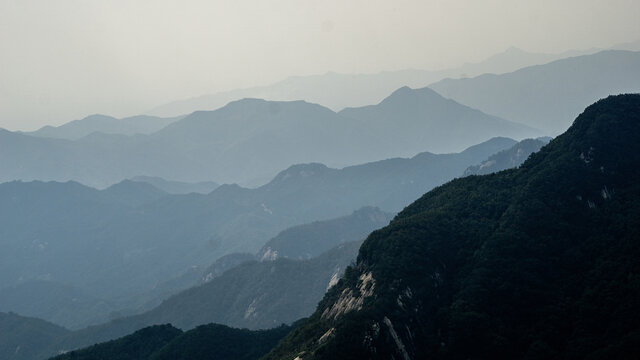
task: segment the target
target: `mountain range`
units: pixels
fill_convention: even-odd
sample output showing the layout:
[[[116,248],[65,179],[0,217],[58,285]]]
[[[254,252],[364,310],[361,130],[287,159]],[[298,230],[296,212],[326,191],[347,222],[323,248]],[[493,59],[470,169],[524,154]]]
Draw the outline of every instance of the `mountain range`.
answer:
[[[157,300],[196,283],[205,284],[200,290],[193,289],[177,295],[169,301],[142,315],[120,319],[107,324],[75,332],[71,335],[53,342],[58,350],[73,348],[111,339],[152,324],[158,324],[169,321],[189,328],[202,323],[204,318],[229,324],[257,328],[291,321],[309,314],[326,289],[355,257],[358,245],[339,246],[325,255],[315,258],[323,252],[338,244],[364,238],[371,231],[386,224],[391,217],[374,207],[359,209],[349,216],[326,221],[319,221],[285,230],[268,242],[256,255],[234,254],[220,258],[198,279],[198,269],[193,268],[173,280],[161,282],[151,290]],[[102,314],[111,318],[126,315],[114,303],[80,296],[79,291],[47,281],[40,287],[37,282],[28,282],[4,290],[6,300],[15,299],[14,303],[0,303],[6,309],[43,316],[50,307],[49,318],[64,323],[83,321],[81,317],[94,310],[93,320]],[[445,169],[453,164],[451,171],[460,173],[467,162],[482,156],[475,153],[492,153],[498,149],[519,146],[512,139],[495,139],[455,156],[449,155],[437,161],[440,156],[428,157],[412,165],[413,160],[399,159],[355,167],[350,175],[359,174],[370,181],[386,168],[385,163],[396,163],[393,173],[407,179],[420,179],[412,168],[428,174],[430,167]],[[236,314],[224,307],[210,307],[211,296],[225,294],[227,301],[234,301],[239,309]],[[20,289],[32,293],[40,292],[45,303],[38,303],[22,297],[22,303],[16,308],[16,301],[20,302]],[[285,189],[296,189],[295,172],[288,171],[280,175]],[[356,181],[358,177],[340,175],[326,190],[344,188],[346,178]],[[127,182],[97,193],[129,193],[123,189],[127,184],[142,186]],[[143,308],[149,309],[160,303],[149,294],[143,294],[142,298],[150,299]],[[223,291],[232,282],[240,292],[230,293]],[[255,258],[266,260],[277,258],[277,262],[258,263],[250,261]],[[245,319],[246,312],[252,305],[255,310],[254,316]],[[302,263],[292,262],[288,258],[313,258]],[[311,180],[309,186],[298,190],[313,188],[319,183]],[[292,297],[287,291],[304,294],[305,301],[298,295]],[[377,186],[394,184],[387,179]],[[302,178],[307,179],[313,174],[307,171]],[[132,197],[127,204],[140,202]],[[199,309],[198,316],[193,316],[193,309]],[[66,304],[74,296],[74,305]],[[89,299],[76,302],[79,296]],[[305,278],[303,282],[294,283],[299,278]],[[338,174],[343,172],[324,168]],[[345,194],[353,191],[347,186]],[[96,311],[96,305],[100,305],[101,311]],[[259,286],[264,283],[275,286]],[[304,292],[305,286],[313,286]],[[38,311],[29,310],[29,305]],[[142,189],[153,189],[147,185]],[[324,176],[319,179],[330,179]]]
[[[219,259],[198,278],[198,269],[194,268],[173,280],[165,281],[154,287],[150,294],[143,294],[142,298],[150,299],[141,309],[153,309],[142,314],[117,319],[111,322],[70,333],[63,337],[56,337],[43,347],[50,354],[66,349],[71,349],[118,337],[150,325],[171,322],[187,329],[208,321],[215,321],[231,325],[255,328],[273,326],[283,322],[291,322],[312,312],[315,304],[329,286],[337,281],[338,277],[355,256],[360,243],[355,240],[364,238],[371,230],[384,226],[391,217],[375,208],[365,207],[348,216],[326,221],[319,221],[285,230],[266,243],[256,255],[246,254],[230,254]],[[14,289],[4,288],[4,309],[15,310],[34,315],[59,316],[51,319],[64,323],[76,320],[75,329],[88,311],[93,313],[94,322],[102,314],[111,318],[127,315],[111,302],[88,298],[76,289],[62,286],[49,281],[41,284],[29,282],[18,285]],[[39,293],[44,303],[20,298],[21,292]],[[198,282],[203,285],[179,293],[161,304],[158,300]],[[515,142],[507,139],[495,139],[493,146],[506,147]],[[224,305],[211,307],[211,299],[225,296],[216,302]],[[523,143],[515,143],[508,151],[513,152]],[[303,262],[292,261],[286,258],[306,258]],[[316,258],[319,254],[337,245],[334,249]],[[246,317],[248,309],[253,309],[250,316]],[[68,304],[70,297],[74,297],[72,305]],[[261,263],[253,259],[268,260]],[[365,172],[369,177],[372,172]]]
[[[527,67],[507,74],[486,74],[466,79],[446,79],[428,86],[442,95],[487,113],[541,129],[548,135],[556,135],[566,130],[570,124],[570,120],[588,105],[611,94],[636,93],[640,91],[640,52],[609,50],[590,55],[578,56],[557,60],[548,64]]]
[[[365,206],[376,206],[387,212],[397,212],[425,191],[461,175],[467,167],[479,163],[495,153],[513,146],[515,140],[497,138],[455,154],[439,155],[424,153],[409,159],[390,159],[337,170],[318,164],[295,165],[283,171],[266,185],[256,189],[247,189],[232,185],[222,185],[209,194],[169,195],[148,184],[128,181],[100,191],[75,183],[12,182],[0,184],[0,229],[3,251],[0,255],[0,288],[34,280],[61,282],[86,291],[88,295],[103,299],[134,296],[188,271],[194,266],[208,265],[221,256],[236,252],[257,252],[269,239],[291,226],[343,216]]]
[[[276,101],[284,101],[305,100],[323,105],[335,111],[339,111],[347,107],[358,107],[380,102],[391,92],[403,86],[421,88],[445,78],[461,78],[489,73],[502,74],[528,66],[544,64],[557,59],[597,52],[598,48],[581,51],[574,50],[556,54],[538,53],[529,52],[515,47],[510,47],[504,51],[477,63],[466,63],[457,67],[435,71],[411,69],[381,72],[376,74],[345,74],[330,72],[321,75],[295,76],[270,85],[233,90],[176,101],[156,107],[146,113],[161,116],[175,116],[190,113],[197,110],[213,110],[242,98],[259,98]]]
[[[282,258],[274,261],[261,262],[255,261],[245,263],[227,271],[222,275],[204,284],[183,291],[167,299],[156,307],[141,314],[115,319],[107,323],[89,327],[72,332],[56,343],[49,344],[48,351],[53,354],[63,349],[75,349],[117,338],[151,325],[170,323],[186,331],[207,323],[217,323],[239,328],[260,329],[272,328],[284,323],[289,324],[312,313],[327,289],[336,282],[348,265],[354,261],[362,240],[342,244],[315,258],[301,261]]]
[[[638,354],[640,290],[638,274],[640,207],[636,200],[640,195],[640,145],[636,140],[640,134],[640,95],[610,96],[588,107],[565,133],[554,139],[517,168],[483,176],[468,176],[454,180],[427,193],[400,212],[389,225],[370,234],[359,249],[357,260],[327,292],[312,316],[296,323],[294,328],[263,359],[420,359],[424,358],[447,359],[577,359],[634,358]],[[206,337],[183,347],[193,355],[207,345]]]
[[[186,194],[193,193],[208,194],[220,185],[212,181],[199,182],[195,183],[173,181],[169,181],[159,177],[143,176],[137,176],[130,179],[132,181],[146,183],[150,184],[159,189],[169,194]]]
[[[104,354],[142,359],[199,356],[223,344],[206,341],[209,336],[225,336],[238,345],[234,357],[257,358],[272,349],[265,359],[386,358],[619,358],[632,354],[639,332],[632,309],[638,306],[634,259],[640,254],[633,240],[638,233],[638,149],[640,95],[615,95],[589,106],[565,133],[555,138],[515,140],[498,136],[458,153],[453,152],[497,133],[519,138],[541,132],[457,103],[456,96],[484,88],[488,94],[513,96],[493,110],[514,110],[510,117],[539,112],[522,122],[541,124],[549,134],[562,131],[562,118],[599,93],[637,91],[639,52],[607,51],[520,69],[511,73],[441,81],[423,89],[399,88],[378,104],[335,111],[302,101],[282,102],[246,98],[214,111],[200,111],[171,120],[143,116],[120,120],[94,116],[34,135],[0,131],[0,166],[8,165],[9,174],[41,171],[100,180],[103,191],[73,182],[0,182],[0,310],[41,317],[76,329],[99,322],[105,323],[73,331],[11,313],[0,313],[0,327],[22,329],[0,343],[0,353],[27,359],[58,353],[137,332],[123,338],[69,354],[89,358]],[[241,179],[255,188],[218,184],[209,180]],[[296,325],[261,332],[228,328],[220,324],[257,330],[291,323]],[[452,100],[439,95],[431,87],[449,90]],[[422,152],[426,145],[449,153]],[[596,79],[583,79],[596,69],[602,70]],[[108,179],[128,179],[105,187]],[[42,331],[30,343],[30,331]],[[257,350],[244,344],[257,341]]]
[[[76,140],[96,132],[107,134],[127,135],[146,134],[150,134],[159,130],[171,123],[177,121],[184,116],[179,116],[164,118],[145,115],[141,115],[118,119],[105,115],[96,114],[88,116],[80,120],[75,120],[56,127],[50,126],[45,126],[36,131],[30,132],[24,134],[40,137],[55,138],[59,139]]]
[[[425,151],[440,153],[455,152],[495,136],[505,136],[519,139],[560,133],[569,126],[568,120],[590,103],[607,94],[640,91],[640,52],[612,50],[559,60],[498,75],[486,74],[473,78],[444,80],[419,89],[399,88],[377,104],[341,110],[337,113],[323,106],[301,101],[286,102],[245,99],[232,102],[215,111],[198,111],[171,122],[157,131],[130,135],[95,132],[74,140],[46,138],[0,130],[0,181],[31,180],[77,181],[94,187],[105,188],[122,180],[139,176],[160,177],[169,181],[235,183],[255,187],[266,183],[282,169],[292,164],[318,162],[333,167],[341,167],[393,157],[406,157]],[[91,119],[68,124],[77,126]]]
[[[76,140],[44,138],[0,130],[0,181],[32,180],[76,181],[102,189],[122,180],[139,176],[153,176],[172,181],[194,182],[209,181],[262,185],[284,168],[297,163],[319,162],[331,166],[340,167],[399,156],[412,156],[420,152],[455,152],[496,136],[519,138],[541,135],[537,130],[482,113],[446,99],[429,89],[413,90],[401,87],[378,105],[336,113],[324,107],[302,101],[286,102],[273,102],[256,99],[239,100],[217,110],[195,112],[149,135],[138,134],[130,136],[95,132]],[[456,141],[444,142],[437,131],[455,137]],[[404,136],[404,141],[395,141],[399,136]]]

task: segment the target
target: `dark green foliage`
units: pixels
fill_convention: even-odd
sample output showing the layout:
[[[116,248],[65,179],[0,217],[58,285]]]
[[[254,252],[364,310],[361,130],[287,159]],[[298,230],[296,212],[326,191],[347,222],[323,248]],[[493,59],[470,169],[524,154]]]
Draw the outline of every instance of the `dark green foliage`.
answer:
[[[260,358],[276,345],[278,341],[291,331],[291,327],[283,325],[274,329],[253,331],[245,329],[235,329],[216,324],[209,324],[200,326],[183,334],[149,358],[149,360],[251,360]]]
[[[132,334],[121,338],[104,343],[95,345],[81,350],[74,351],[52,358],[56,360],[142,360],[147,358],[177,337],[182,334],[182,331],[167,324],[168,325],[158,325],[149,327],[139,330]]]
[[[640,95],[623,95],[606,98],[587,108],[570,129],[530,158],[518,169],[480,177],[472,176],[455,180],[428,193],[405,209],[386,227],[371,234],[361,248],[356,266],[347,270],[341,282],[328,293],[308,321],[285,338],[265,359],[292,359],[303,352],[302,359],[410,358],[415,359],[633,359],[639,358],[640,305],[640,202]],[[361,310],[342,313],[335,317],[322,315],[350,293],[359,298],[364,276],[370,274],[375,284],[373,295],[364,297]],[[334,329],[330,339],[322,343],[317,340],[330,329]]]
[[[276,345],[278,341],[291,331],[292,327],[283,325],[267,330],[252,331],[245,329],[235,329],[222,325],[214,324],[202,325],[184,333],[168,324],[147,327],[121,338],[57,356],[51,360],[209,360],[251,360],[260,358]]]

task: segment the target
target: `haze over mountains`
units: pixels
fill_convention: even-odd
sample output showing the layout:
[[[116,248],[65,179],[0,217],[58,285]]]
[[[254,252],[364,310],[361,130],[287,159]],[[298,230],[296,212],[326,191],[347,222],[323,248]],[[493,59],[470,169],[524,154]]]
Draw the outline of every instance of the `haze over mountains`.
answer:
[[[184,116],[168,117],[164,118],[144,115],[139,115],[121,119],[117,119],[109,116],[96,114],[86,117],[80,120],[75,120],[56,127],[46,126],[36,131],[30,132],[26,132],[25,134],[41,137],[76,140],[96,132],[107,134],[131,135],[140,134],[149,134],[159,130],[169,124],[182,118]]]
[[[426,194],[406,208],[386,227],[371,233],[360,249],[357,261],[327,293],[311,317],[300,322],[264,359],[323,359],[371,357],[375,359],[398,358],[409,359],[431,357],[439,359],[467,358],[477,353],[483,358],[632,358],[637,353],[639,288],[633,274],[637,267],[640,208],[635,200],[639,196],[638,145],[636,139],[640,134],[640,95],[621,95],[607,98],[587,108],[570,129],[530,158],[519,168],[485,176],[470,176],[452,181]],[[185,351],[195,353],[208,346],[205,337],[186,345]],[[138,338],[140,346],[151,344],[157,337]],[[83,350],[84,356],[97,356],[97,348]],[[216,280],[190,291],[197,292],[215,284]],[[244,264],[225,274],[237,272],[252,264]]]
[[[205,284],[185,290],[169,298],[153,309],[138,315],[116,319],[107,323],[75,331],[58,343],[49,348],[52,354],[62,349],[74,349],[120,337],[150,325],[170,323],[184,330],[188,330],[200,325],[210,323],[223,324],[239,328],[264,329],[276,327],[284,323],[289,324],[312,313],[327,289],[337,281],[348,265],[354,261],[362,241],[356,241],[342,244],[315,258],[301,261],[283,258],[274,261],[245,263],[229,270],[219,277]]]
[[[164,115],[194,106],[203,106],[171,117],[142,115],[121,119],[97,115],[28,133],[0,130],[0,359],[36,360],[59,354],[65,359],[106,357],[127,360],[222,357],[256,359],[278,359],[391,358],[410,359],[527,358],[621,358],[628,353],[640,354],[638,343],[638,254],[638,133],[640,94],[610,96],[582,110],[599,98],[617,92],[640,92],[640,52],[617,50],[535,54],[511,48],[480,63],[439,71],[406,70],[370,75],[335,74],[290,78],[273,85],[234,91],[170,104],[157,110]],[[71,354],[65,351],[109,341]],[[639,42],[618,45],[635,50]]]
[[[169,194],[183,194],[196,193],[205,194],[209,193],[220,185],[212,181],[199,182],[195,183],[173,181],[169,181],[159,177],[143,176],[137,176],[130,179],[132,181],[146,183],[150,184],[159,189]]]
[[[177,116],[199,110],[213,110],[223,106],[230,102],[243,98],[258,98],[276,101],[304,100],[323,105],[335,111],[339,111],[347,107],[356,107],[379,103],[391,92],[401,87],[421,88],[445,78],[471,77],[486,73],[502,74],[528,66],[542,64],[565,57],[594,53],[597,49],[567,51],[559,54],[531,53],[512,46],[503,52],[494,55],[478,63],[468,63],[455,68],[439,70],[418,70],[412,69],[382,72],[375,74],[343,74],[330,72],[320,75],[290,77],[282,81],[270,85],[239,89],[177,101],[156,107],[146,113],[158,116]]]
[[[122,336],[148,325],[169,321],[190,328],[207,320],[255,328],[291,321],[309,314],[326,289],[354,258],[359,245],[340,246],[317,258],[312,258],[344,241],[351,241],[364,237],[369,231],[385,224],[390,216],[374,208],[363,208],[346,217],[299,226],[287,229],[264,245],[255,258],[264,259],[281,259],[273,263],[248,263],[233,271],[228,270],[251,259],[243,255],[222,268],[215,264],[207,270],[175,268],[172,273],[152,264],[159,263],[166,267],[166,260],[147,261],[139,255],[129,260],[142,266],[138,271],[127,264],[126,276],[116,281],[133,284],[143,293],[124,295],[116,286],[95,277],[104,271],[87,268],[81,272],[111,291],[110,301],[86,295],[96,291],[81,282],[74,288],[54,283],[56,279],[70,281],[69,277],[58,269],[44,274],[45,281],[28,281],[0,291],[6,298],[0,309],[18,309],[24,314],[32,314],[78,326],[92,319],[105,321],[119,314],[126,315],[122,308],[123,304],[145,310],[160,304],[157,300],[190,286],[204,284],[200,290],[188,290],[149,312],[103,325],[74,332],[70,336],[56,337],[45,346],[51,350],[73,348]],[[112,205],[135,223],[139,220],[131,208],[149,209],[151,204],[164,198],[202,199],[214,196],[214,202],[227,198],[220,206],[229,208],[230,200],[246,203],[251,193],[260,212],[271,216],[292,205],[288,201],[298,205],[291,210],[298,212],[306,207],[317,208],[306,216],[315,218],[330,208],[317,212],[327,205],[336,205],[350,197],[353,205],[369,199],[379,199],[376,204],[395,209],[402,207],[402,198],[410,201],[426,187],[432,187],[452,176],[462,173],[469,163],[478,163],[492,154],[519,145],[514,140],[497,138],[458,154],[443,155],[421,154],[411,159],[392,159],[339,170],[330,169],[318,164],[294,166],[278,175],[268,186],[254,190],[225,186],[220,189],[224,195],[206,195],[170,196],[147,184],[127,181],[100,192],[77,184],[11,183],[2,185],[14,201],[22,199],[12,190],[26,185],[29,194],[48,193],[57,187],[76,189],[83,197],[64,191],[58,199],[69,199],[79,213],[42,208],[43,213],[56,213],[60,218],[51,218],[52,222],[60,221],[61,227],[78,228],[60,220],[66,216],[76,220],[85,219],[83,227],[89,225],[87,234],[78,238],[89,245],[95,241],[96,231],[86,219],[91,217],[85,204],[95,207],[94,202],[107,209],[95,215],[104,218],[112,218],[113,214],[105,216]],[[57,239],[32,244],[41,252],[68,246]],[[237,304],[235,312],[224,306],[211,307],[211,297],[225,295],[225,301]],[[127,242],[131,247],[123,253],[137,253],[136,246],[145,236],[140,233]],[[54,257],[66,258],[75,271],[84,265],[68,257],[74,253],[54,253]],[[103,248],[99,255],[117,262],[121,255]],[[266,207],[262,193],[284,202],[272,207]],[[137,280],[138,273],[153,275],[155,285]],[[74,252],[80,250],[80,256],[88,258],[88,263],[101,264],[86,252],[73,246]],[[185,208],[169,206],[179,213],[185,212],[186,218],[193,218],[193,213]],[[25,291],[42,294],[37,299],[23,296]],[[287,257],[312,259],[302,263],[292,262]],[[111,234],[122,225],[116,221],[107,232]],[[37,196],[39,206],[48,203],[48,198]],[[165,241],[152,235],[153,244],[160,245]],[[233,195],[239,190],[246,195],[243,200]],[[250,318],[245,316],[248,308],[256,310]],[[238,290],[234,293],[229,291],[231,284]],[[180,235],[188,234],[183,230],[177,229]],[[57,263],[53,258],[44,263]],[[178,254],[173,248],[172,258]],[[301,292],[303,286],[312,287]],[[76,300],[68,302],[72,295]],[[24,256],[12,253],[17,258]]]
[[[441,184],[462,173],[467,167],[480,162],[497,152],[513,145],[515,140],[497,138],[457,154],[438,155],[423,153],[411,159],[391,159],[337,170],[318,164],[297,165],[283,171],[268,184],[254,190],[227,185],[221,186],[209,194],[169,195],[147,184],[128,181],[100,191],[74,183],[11,182],[0,185],[0,232],[3,245],[0,280],[4,287],[23,281],[40,279],[59,281],[88,290],[95,296],[102,298],[119,294],[134,294],[188,270],[192,265],[206,265],[219,257],[232,252],[256,252],[270,238],[289,226],[346,215],[365,205],[376,206],[390,212],[398,211],[425,190]]]
[[[63,349],[72,349],[116,338],[150,325],[170,322],[184,329],[188,329],[213,321],[224,324],[257,328],[269,327],[292,322],[311,313],[329,285],[335,282],[344,269],[354,260],[362,240],[369,232],[388,223],[390,216],[374,208],[363,208],[346,217],[295,227],[280,234],[270,242],[281,254],[277,261],[256,262],[261,256],[261,252],[243,261],[250,263],[239,266],[239,262],[212,277],[211,268],[204,272],[205,281],[202,286],[182,291],[151,310],[139,315],[122,318],[104,324],[72,332],[56,330],[48,327],[42,322],[42,331],[50,337],[39,346],[41,353],[54,354]],[[0,302],[0,310],[10,308],[25,314],[37,314],[46,318],[47,312],[79,318],[92,316],[83,304],[76,304],[75,309],[55,299],[56,292],[61,292],[57,284],[46,283],[39,287],[32,284],[0,293],[0,299],[6,296],[9,301],[22,297],[23,304],[11,304],[6,301]],[[8,355],[1,350],[5,347],[14,349],[31,341],[26,337],[16,336],[0,342],[0,357]],[[309,250],[314,258],[302,262],[287,258],[287,254],[297,254],[301,247]],[[5,318],[5,323],[13,321],[23,326],[30,325],[30,320],[16,316]],[[76,291],[74,300],[79,302],[86,300]],[[56,318],[64,323],[69,323],[70,319]],[[194,281],[183,286],[193,286],[198,284]],[[25,291],[39,298],[33,300]],[[53,288],[53,292],[46,292],[46,287]],[[102,312],[94,307],[96,315]],[[29,303],[36,309],[28,309]]]
[[[39,179],[61,181],[75,180],[87,185],[103,188],[122,180],[139,176],[160,177],[169,181],[233,183],[256,186],[266,183],[280,170],[296,163],[319,162],[335,168],[393,157],[407,157],[423,151],[440,153],[455,152],[494,136],[504,136],[519,139],[557,133],[568,127],[567,119],[573,117],[587,104],[609,93],[640,91],[640,52],[606,51],[594,54],[564,59],[499,75],[484,75],[474,78],[442,81],[421,89],[399,88],[377,105],[345,109],[337,113],[322,106],[301,101],[279,102],[251,99],[235,101],[215,111],[198,111],[179,119],[136,118],[120,120],[106,119],[107,126],[98,125],[90,118],[56,128],[53,136],[75,140],[31,136],[0,130],[0,181]],[[113,123],[135,126],[137,119],[155,124],[143,130],[117,129]],[[430,88],[460,102],[445,99]]]
[[[568,128],[571,120],[584,108],[595,101],[611,94],[640,92],[640,52],[610,50],[594,54],[561,59],[545,65],[528,67],[510,73],[497,75],[487,74],[468,79],[447,79],[428,86],[442,95],[482,111],[543,130],[549,135],[557,135]]]
[[[188,182],[211,181],[226,183],[237,182],[255,185],[264,184],[282,169],[296,163],[317,162],[339,167],[399,156],[411,156],[427,150],[434,152],[455,152],[495,136],[519,138],[541,135],[536,130],[482,113],[441,97],[429,89],[414,90],[403,88],[392,94],[380,104],[361,109],[371,115],[371,119],[361,118],[357,109],[350,109],[347,115],[336,113],[321,106],[300,101],[292,102],[271,102],[255,99],[246,99],[234,102],[216,111],[198,111],[152,134],[131,136],[94,133],[74,141],[35,137],[0,130],[0,165],[3,169],[0,181],[37,179],[61,181],[73,180],[93,186],[104,187],[128,178],[143,175]],[[451,141],[442,141],[442,134],[435,133],[441,131],[453,137]],[[398,110],[397,118],[389,111]],[[394,141],[403,136],[405,141]]]

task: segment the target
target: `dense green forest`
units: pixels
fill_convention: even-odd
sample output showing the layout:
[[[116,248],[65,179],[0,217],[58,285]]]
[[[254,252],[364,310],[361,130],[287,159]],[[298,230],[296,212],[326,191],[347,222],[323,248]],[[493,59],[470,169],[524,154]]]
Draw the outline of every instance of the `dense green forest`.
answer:
[[[472,176],[455,180],[428,193],[401,212],[388,226],[371,234],[361,248],[356,266],[348,269],[339,284],[330,290],[310,319],[281,342],[265,359],[363,359],[426,359],[636,359],[640,354],[640,253],[640,95],[611,96],[587,108],[568,131],[535,154],[518,169],[485,176]]]
[[[283,326],[268,330],[252,331],[245,329],[237,329],[215,324],[203,325],[184,333],[170,324],[152,326],[139,330],[132,334],[121,338],[57,356],[51,360],[184,360],[192,359],[214,360],[249,360],[258,359],[276,345],[279,340],[292,330],[290,326]]]

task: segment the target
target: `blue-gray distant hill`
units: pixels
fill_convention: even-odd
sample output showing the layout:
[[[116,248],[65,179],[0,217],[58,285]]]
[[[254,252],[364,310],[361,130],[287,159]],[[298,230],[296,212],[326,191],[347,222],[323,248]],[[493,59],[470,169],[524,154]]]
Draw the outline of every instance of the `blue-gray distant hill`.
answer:
[[[155,116],[141,115],[120,119],[104,115],[96,114],[84,118],[80,120],[75,120],[56,127],[50,126],[45,126],[36,131],[24,133],[26,134],[41,137],[76,140],[95,132],[124,135],[149,134],[159,130],[169,124],[182,118],[184,116],[168,117],[164,118]]]
[[[372,231],[387,225],[393,217],[391,213],[386,213],[377,208],[371,207],[364,207],[347,216],[329,220],[319,221],[290,228],[283,231],[267,242],[257,254],[256,258],[263,261],[281,258],[300,259],[310,259],[341,243],[363,239]]]
[[[8,313],[0,312],[0,333],[2,336],[0,339],[0,357],[4,360],[32,360],[43,359],[52,353],[47,349],[57,343],[71,332],[67,329],[40,319],[21,316],[14,313]]]
[[[33,180],[77,181],[91,186],[106,187],[121,180],[142,175],[187,182],[214,181],[222,183],[239,183],[258,186],[265,183],[290,164],[319,162],[336,168],[394,157],[407,157],[426,151],[437,153],[456,152],[495,136],[504,136],[518,139],[541,135],[537,130],[483,113],[442,97],[430,89],[416,90],[401,88],[376,105],[336,113],[322,106],[301,101],[287,102],[274,102],[256,99],[239,100],[215,111],[198,111],[149,135],[112,135],[96,132],[76,140],[42,138],[0,130],[0,181]]]
[[[586,106],[603,97],[613,94],[640,92],[640,52],[612,50],[593,54],[562,59],[547,64],[528,67],[509,73],[497,75],[488,74],[466,79],[446,79],[428,86],[442,95],[482,111],[546,131],[550,135],[556,135],[567,129],[572,121]]]
[[[477,63],[467,63],[461,66],[448,69],[434,71],[414,69],[409,69],[394,71],[385,71],[373,74],[349,74],[330,72],[324,74],[305,76],[294,76],[269,85],[227,91],[176,101],[156,107],[147,113],[160,116],[175,116],[190,113],[197,110],[212,110],[223,106],[232,101],[244,98],[260,98],[276,101],[289,101],[302,99],[325,106],[337,112],[347,107],[354,107],[377,103],[384,99],[389,93],[403,86],[420,88],[445,78],[462,78],[488,73],[500,74],[513,71],[528,66],[542,64],[562,58],[596,52],[597,48],[580,51],[569,51],[557,54],[534,53],[513,47],[510,47],[504,51],[491,56]]]
[[[364,206],[376,206],[386,212],[397,212],[423,193],[462,174],[465,169],[486,159],[491,155],[514,145],[516,141],[505,138],[496,138],[456,154],[441,155],[422,153],[412,158],[396,158],[339,169],[332,169],[320,164],[306,164],[293,166],[281,172],[268,184],[256,189],[248,189],[233,185],[223,185],[208,194],[169,195],[148,184],[126,181],[101,191],[77,183],[11,182],[0,185],[0,289],[30,281],[43,280],[61,283],[81,289],[90,297],[99,299],[130,298],[156,289],[168,280],[188,274],[194,266],[206,266],[225,254],[243,252],[256,253],[268,240],[288,227],[347,215]]]
[[[479,164],[471,166],[465,170],[463,176],[474,175],[485,175],[508,169],[517,168],[533,153],[538,151],[551,140],[548,138],[539,138],[537,139],[526,139],[519,142],[509,149],[504,150],[491,156],[486,160]]]
[[[212,283],[179,293],[153,310],[140,315],[123,318],[110,322],[103,318],[104,325],[95,326],[72,333],[61,343],[59,338],[52,342],[51,354],[63,349],[69,349],[115,338],[149,325],[170,322],[186,329],[212,321],[239,326],[254,328],[270,327],[290,322],[311,313],[329,285],[334,284],[346,266],[354,260],[361,241],[372,231],[388,224],[391,216],[375,208],[365,207],[348,216],[295,227],[280,234],[269,243],[281,254],[276,261],[256,262],[256,255],[232,254],[220,258],[205,272],[206,276],[200,284]],[[96,307],[109,305],[90,299],[80,291],[49,282],[42,281],[22,284],[6,291],[0,291],[0,310],[7,308],[19,313],[51,318],[57,323],[71,323],[69,317],[77,319],[84,317],[93,318],[105,310]],[[303,262],[284,259],[289,255],[296,257],[303,248],[305,254],[315,259]],[[0,340],[0,349],[12,346],[13,342]],[[0,330],[11,320],[0,317]],[[239,267],[241,262],[252,262]],[[4,338],[5,333],[0,332],[0,339]],[[30,334],[24,333],[24,342]],[[74,303],[77,314],[72,312]],[[40,347],[49,349],[49,344]],[[97,314],[89,314],[93,309]]]
[[[211,321],[237,326],[258,328],[274,326],[282,322],[290,322],[311,313],[327,287],[334,284],[347,265],[354,259],[360,243],[352,240],[362,239],[371,231],[386,224],[391,216],[375,208],[365,207],[354,212],[349,216],[292,227],[273,237],[255,256],[247,254],[232,254],[221,258],[206,271],[201,286],[181,292],[150,311],[74,332],[43,347],[52,354],[62,349],[71,349],[115,338],[149,325],[170,322],[186,329]],[[461,163],[480,160],[483,155],[519,145],[509,139],[496,139],[469,149],[466,154],[448,155],[446,161],[435,161],[439,156],[423,154],[411,160],[397,159],[350,168],[351,176],[322,166],[297,166],[282,172],[266,191],[276,193],[278,198],[286,195],[281,190],[290,189],[294,198],[326,181],[335,185],[320,189],[320,194],[343,188],[342,196],[357,189],[356,184],[365,184],[362,180],[369,179],[369,187],[382,179],[375,181],[385,169],[390,177],[378,184],[379,188],[409,185],[420,179],[419,173],[411,172],[412,162],[422,159],[417,167],[428,173],[434,169],[454,172],[463,170]],[[41,282],[42,286],[32,283],[30,288],[21,285],[5,293],[17,302],[22,290],[58,301],[46,306],[25,295],[19,310],[49,317],[62,316],[73,307],[68,304],[69,296],[78,299],[76,319],[85,315],[97,303],[76,290],[65,290],[60,286],[47,282]],[[108,190],[121,198],[130,183],[124,183]],[[142,273],[157,272],[158,268],[148,266],[139,269]],[[294,185],[302,179],[309,181],[303,187]],[[347,186],[345,179],[353,181],[354,187]],[[399,174],[404,174],[401,181],[393,180]],[[261,210],[275,210],[261,204]],[[151,198],[146,194],[138,202]],[[52,290],[62,295],[52,297]],[[296,262],[296,258],[313,258]],[[266,260],[277,260],[256,262],[255,258]],[[189,286],[186,278],[181,284]],[[331,246],[337,246],[323,255]],[[127,277],[136,275],[132,270]],[[29,303],[35,310],[28,310]],[[454,160],[458,157],[466,160]],[[258,189],[250,191],[258,193]]]
[[[183,194],[196,193],[205,194],[209,193],[220,185],[212,181],[199,182],[195,183],[183,182],[166,180],[160,177],[142,176],[137,176],[130,179],[132,181],[146,183],[150,184],[159,189],[169,194]]]
[[[409,154],[418,153],[427,143],[430,148],[436,148],[446,152],[466,147],[469,141],[476,143],[481,142],[486,133],[500,134],[508,137],[519,138],[521,134],[528,133],[532,134],[541,133],[526,126],[518,124],[496,117],[487,115],[479,111],[445,98],[429,88],[413,89],[404,87],[397,90],[379,104],[356,108],[349,108],[342,110],[339,114],[345,117],[358,120],[364,123],[371,133],[371,137],[376,139],[377,148],[384,149],[390,153],[398,153],[405,156]]]
[[[334,285],[349,264],[354,261],[362,241],[357,241],[342,244],[315,258],[306,260],[278,259],[274,261],[261,262],[255,261],[245,263],[231,269],[209,282],[183,291],[171,297],[155,308],[142,314],[116,319],[107,323],[79,330],[70,334],[52,349],[54,353],[62,349],[74,349],[120,337],[142,328],[156,324],[170,323],[182,329],[187,330],[206,323],[217,323],[241,328],[262,329],[275,327],[283,323],[291,323],[312,313],[328,288]]]

